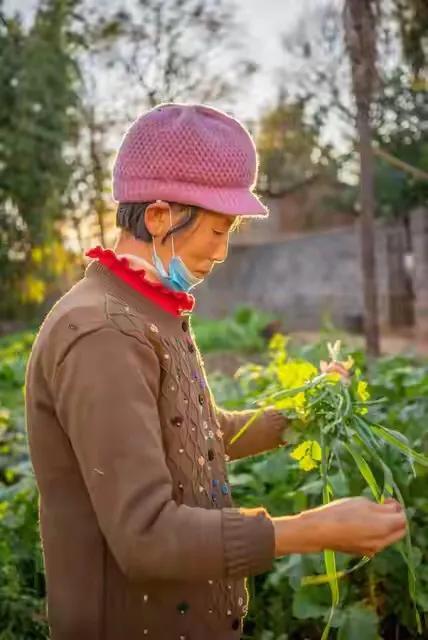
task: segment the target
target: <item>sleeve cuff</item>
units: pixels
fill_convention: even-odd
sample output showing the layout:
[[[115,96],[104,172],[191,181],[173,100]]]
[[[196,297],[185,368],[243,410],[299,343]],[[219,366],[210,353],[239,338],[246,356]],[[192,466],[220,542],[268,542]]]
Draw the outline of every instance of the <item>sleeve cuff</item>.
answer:
[[[275,541],[273,521],[264,507],[257,508],[222,508],[222,515],[226,576],[237,578],[264,573],[272,569],[275,556]]]

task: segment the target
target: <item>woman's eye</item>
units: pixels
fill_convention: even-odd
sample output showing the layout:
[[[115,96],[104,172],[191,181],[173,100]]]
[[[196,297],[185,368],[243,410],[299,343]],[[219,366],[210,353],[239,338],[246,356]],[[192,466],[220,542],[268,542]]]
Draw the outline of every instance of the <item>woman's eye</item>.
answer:
[[[224,235],[225,232],[214,230],[213,229],[213,233],[216,235]]]

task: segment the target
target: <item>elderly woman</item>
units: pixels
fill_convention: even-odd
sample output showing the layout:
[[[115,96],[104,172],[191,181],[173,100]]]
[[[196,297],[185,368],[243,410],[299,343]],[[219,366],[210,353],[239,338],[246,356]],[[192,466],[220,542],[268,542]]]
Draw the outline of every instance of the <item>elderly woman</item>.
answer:
[[[228,481],[227,461],[254,455],[283,445],[289,425],[281,413],[270,407],[232,446],[229,441],[253,412],[227,412],[217,407],[208,386],[203,363],[191,329],[190,316],[195,300],[190,291],[227,257],[229,237],[243,216],[266,217],[266,209],[251,190],[256,178],[257,156],[251,136],[237,120],[216,109],[201,105],[163,104],[142,115],[129,128],[118,151],[113,172],[113,186],[120,232],[114,250],[97,246],[86,252],[91,259],[83,276],[48,312],[34,343],[26,374],[26,414],[31,456],[40,495],[40,523],[47,583],[48,616],[52,640],[238,640],[248,605],[247,577],[269,571],[278,556],[331,549],[360,554],[372,554],[404,536],[405,516],[395,501],[379,505],[362,498],[344,500],[293,516],[271,517],[264,507],[245,509],[234,505]]]

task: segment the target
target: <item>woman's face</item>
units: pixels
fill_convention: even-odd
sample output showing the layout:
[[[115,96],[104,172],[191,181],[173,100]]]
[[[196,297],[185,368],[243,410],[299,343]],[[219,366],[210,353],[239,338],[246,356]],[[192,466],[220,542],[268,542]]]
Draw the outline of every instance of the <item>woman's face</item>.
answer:
[[[172,248],[172,236],[174,242],[175,254],[181,257],[188,269],[199,278],[203,278],[210,273],[215,263],[223,262],[227,256],[230,232],[236,216],[229,215],[203,210],[190,227],[181,230],[166,239],[164,245],[160,242],[171,226],[170,213],[173,227],[186,217],[186,212],[180,207],[159,201],[146,208],[146,225],[154,237],[156,251],[166,267],[173,255]]]

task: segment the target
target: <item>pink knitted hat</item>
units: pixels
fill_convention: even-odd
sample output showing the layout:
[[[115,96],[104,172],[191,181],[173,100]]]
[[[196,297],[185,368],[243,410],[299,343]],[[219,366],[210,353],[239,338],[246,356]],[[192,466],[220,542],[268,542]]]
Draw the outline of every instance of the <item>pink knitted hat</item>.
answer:
[[[147,202],[159,199],[186,204],[196,205],[208,210],[226,214],[266,218],[270,212],[251,191],[257,176],[257,156],[254,143],[249,133],[238,120],[215,108],[197,104],[164,103],[159,105],[136,119],[125,134],[117,154],[113,169],[113,197],[118,202]]]

